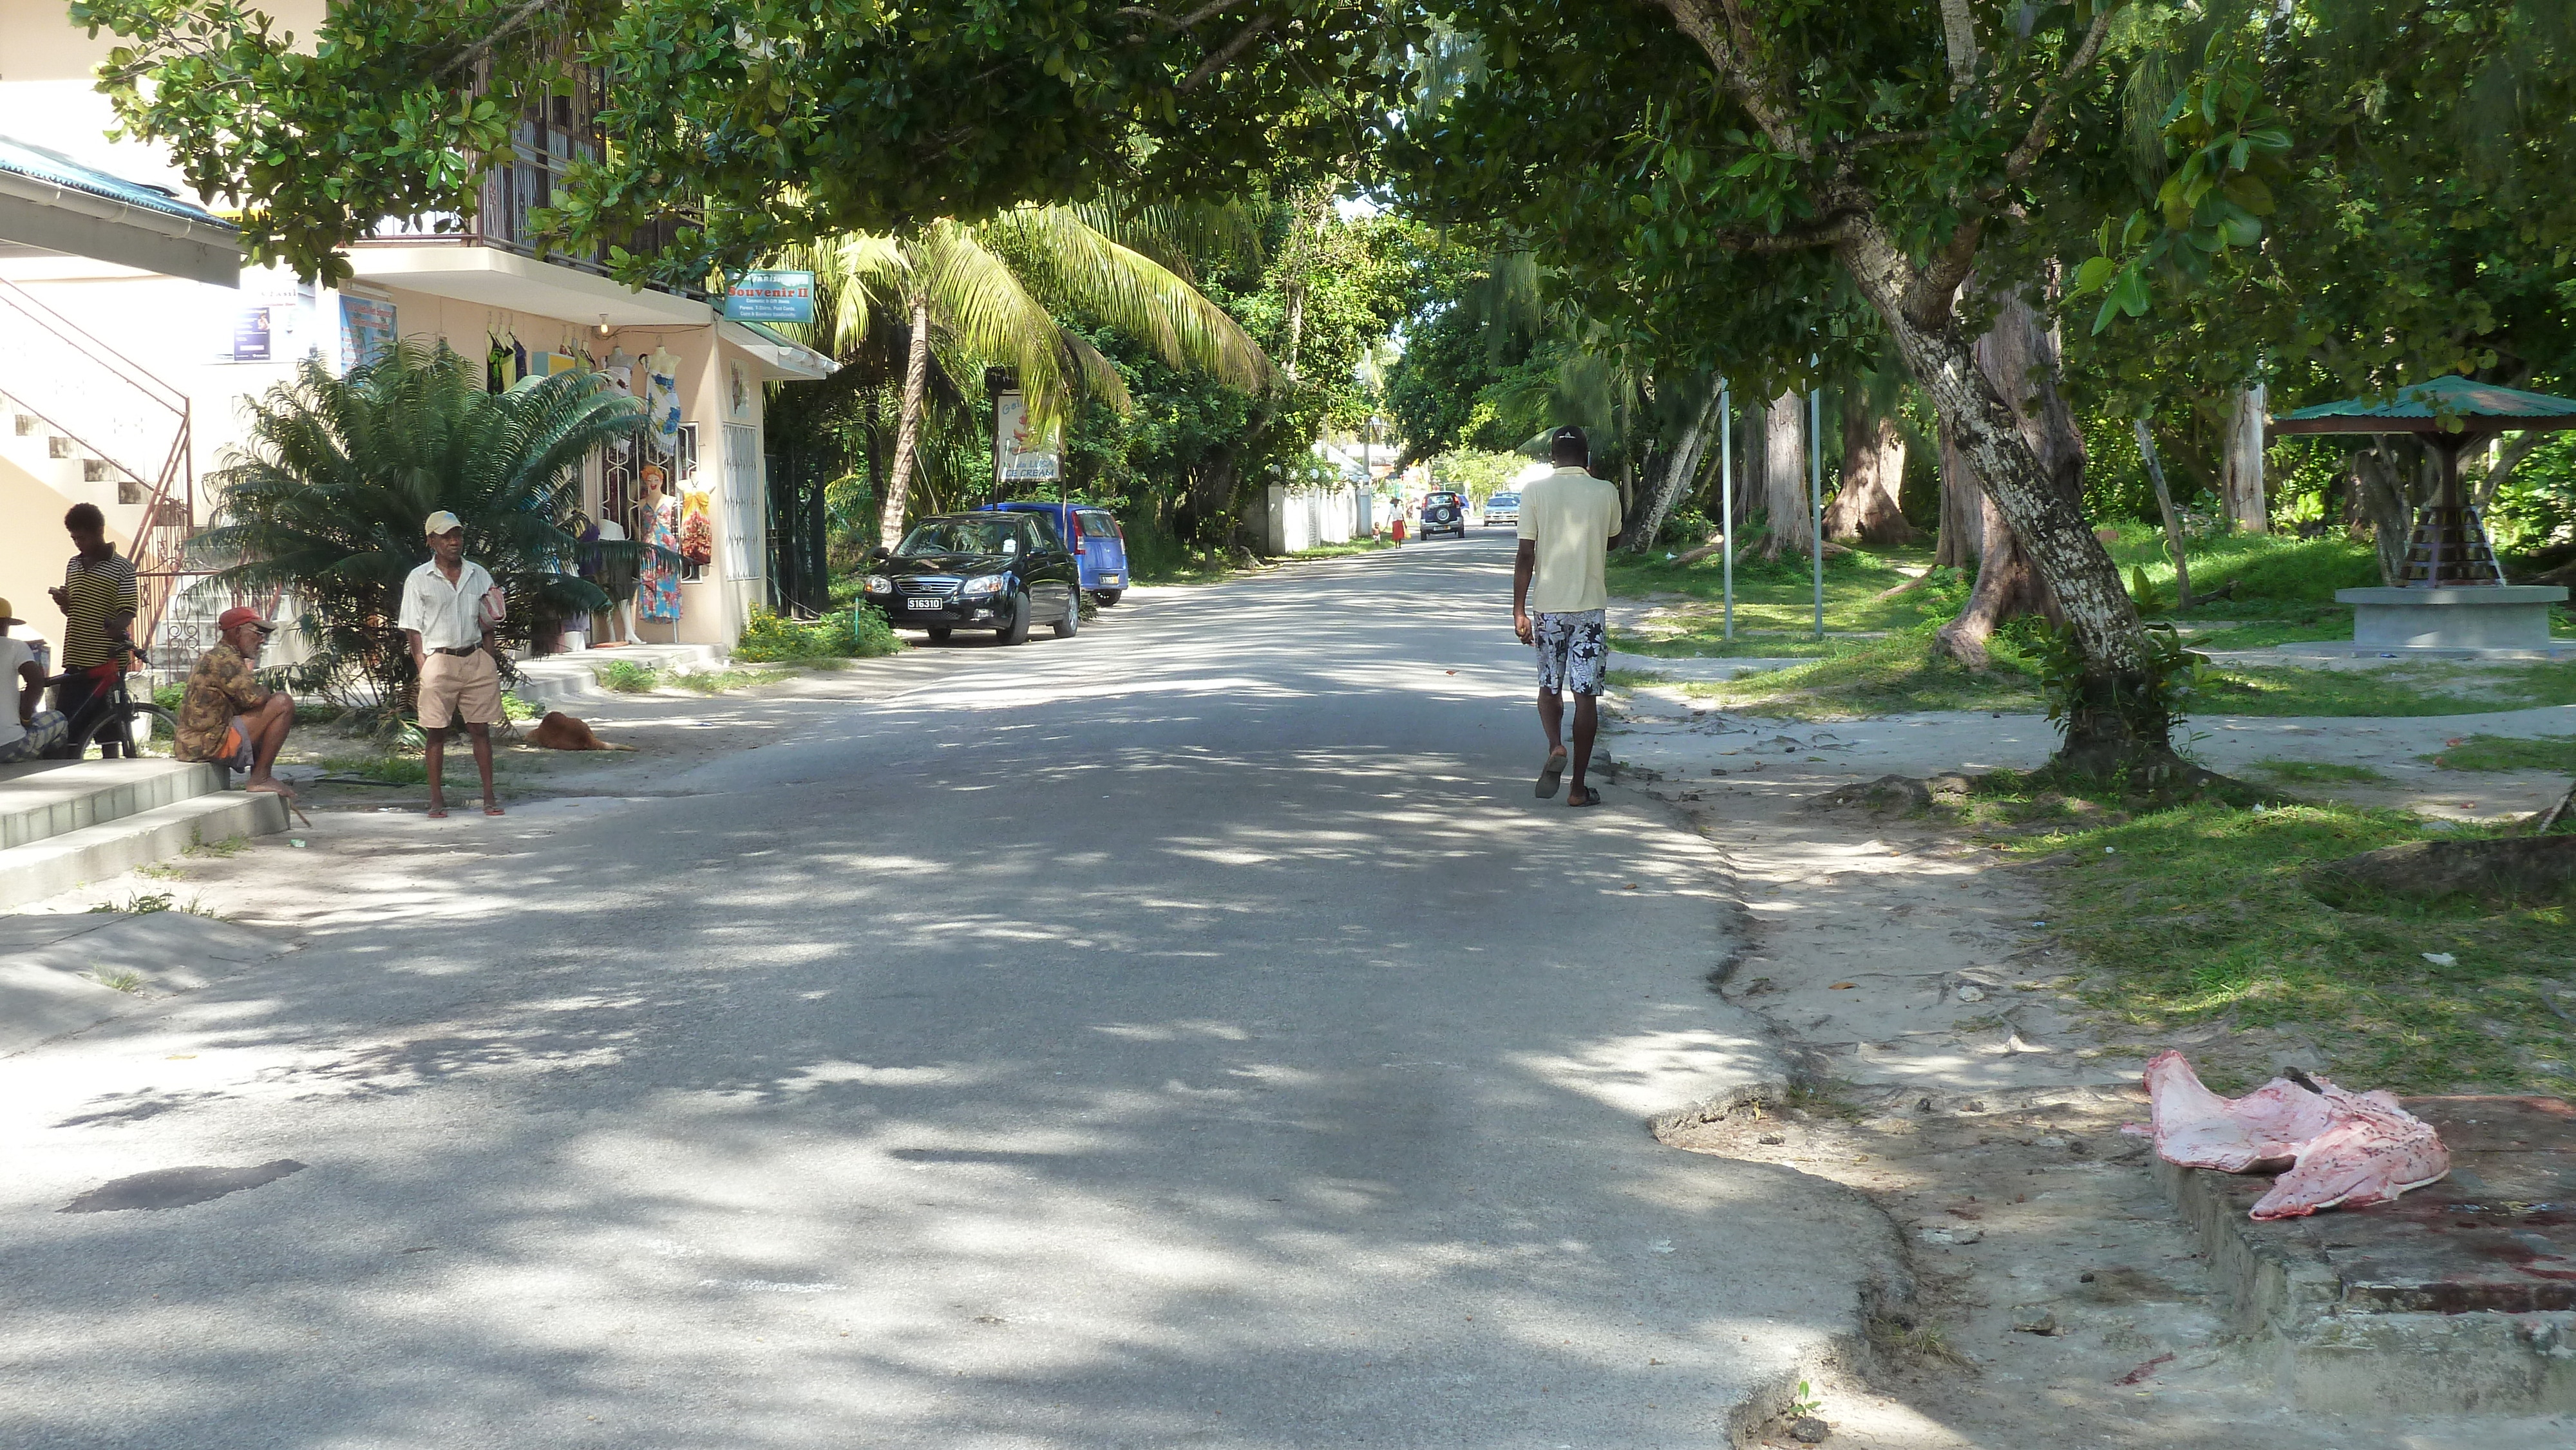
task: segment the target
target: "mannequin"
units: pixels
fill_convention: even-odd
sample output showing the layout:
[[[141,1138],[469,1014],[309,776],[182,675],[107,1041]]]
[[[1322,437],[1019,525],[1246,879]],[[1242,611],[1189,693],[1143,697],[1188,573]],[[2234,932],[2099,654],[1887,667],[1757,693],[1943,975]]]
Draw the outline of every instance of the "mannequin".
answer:
[[[635,620],[635,580],[639,572],[631,561],[603,558],[597,582],[612,600],[608,617],[615,621],[618,643],[625,644],[636,643]],[[624,542],[629,538],[625,528],[613,519],[605,519],[596,524],[597,538],[603,542]]]
[[[672,641],[677,641],[677,622],[681,616],[680,567],[677,562],[679,511],[677,498],[665,490],[663,467],[648,464],[640,471],[643,490],[639,506],[643,541],[670,554],[649,556],[643,563],[632,599],[633,617],[672,621]]]

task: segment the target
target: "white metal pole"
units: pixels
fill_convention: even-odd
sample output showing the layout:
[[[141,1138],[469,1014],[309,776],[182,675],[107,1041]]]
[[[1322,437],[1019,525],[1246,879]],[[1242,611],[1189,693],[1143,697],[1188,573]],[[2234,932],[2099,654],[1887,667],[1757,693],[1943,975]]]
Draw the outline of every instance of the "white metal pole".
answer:
[[[1813,564],[1814,617],[1816,638],[1820,641],[1824,638],[1824,596],[1821,481],[1821,389],[1813,389],[1810,396],[1809,435],[1811,490],[1811,553]]]
[[[1734,543],[1732,531],[1733,515],[1733,456],[1731,438],[1732,409],[1729,385],[1721,379],[1721,462],[1722,466],[1721,535],[1723,543],[1724,603],[1723,638],[1731,642],[1734,636],[1734,584],[1733,579]]]

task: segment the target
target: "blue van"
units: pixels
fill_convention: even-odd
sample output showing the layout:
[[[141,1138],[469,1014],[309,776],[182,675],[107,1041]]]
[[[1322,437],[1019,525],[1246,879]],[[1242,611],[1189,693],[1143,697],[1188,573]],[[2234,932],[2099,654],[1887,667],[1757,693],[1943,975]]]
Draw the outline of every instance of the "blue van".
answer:
[[[1122,529],[1109,509],[1091,504],[1032,501],[1009,501],[985,506],[990,510],[1038,513],[1050,517],[1060,536],[1071,545],[1080,562],[1080,586],[1104,606],[1116,604],[1128,586],[1128,570]]]

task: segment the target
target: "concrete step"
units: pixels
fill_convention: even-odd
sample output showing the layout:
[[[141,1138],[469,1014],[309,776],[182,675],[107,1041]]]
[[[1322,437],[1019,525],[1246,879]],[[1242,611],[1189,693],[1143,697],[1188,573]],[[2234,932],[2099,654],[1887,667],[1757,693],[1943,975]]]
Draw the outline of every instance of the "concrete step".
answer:
[[[25,904],[176,855],[197,844],[279,832],[287,827],[284,801],[272,794],[224,791],[189,797],[0,851],[0,909]]]
[[[223,773],[213,765],[162,759],[30,763],[0,767],[0,849],[13,848],[137,814],[186,799],[223,791],[227,782]]]
[[[717,646],[698,644],[644,644],[572,651],[515,661],[521,678],[512,691],[529,704],[548,710],[576,700],[606,698],[614,695],[597,684],[595,669],[622,661],[648,669],[684,674],[722,669],[729,652]]]

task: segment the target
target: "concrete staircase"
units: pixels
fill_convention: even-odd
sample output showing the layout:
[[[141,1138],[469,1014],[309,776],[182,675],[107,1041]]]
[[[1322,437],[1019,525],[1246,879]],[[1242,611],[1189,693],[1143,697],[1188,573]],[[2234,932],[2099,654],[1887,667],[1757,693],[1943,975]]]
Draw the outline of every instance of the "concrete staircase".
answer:
[[[717,646],[698,644],[635,644],[563,652],[548,656],[520,658],[515,662],[521,679],[512,692],[539,709],[561,709],[581,701],[618,698],[597,683],[596,669],[618,662],[672,674],[698,673],[724,669],[729,652]]]
[[[163,759],[31,763],[0,767],[0,909],[17,906],[180,854],[192,845],[282,831],[288,823],[284,803],[275,796],[231,791],[217,766]]]

